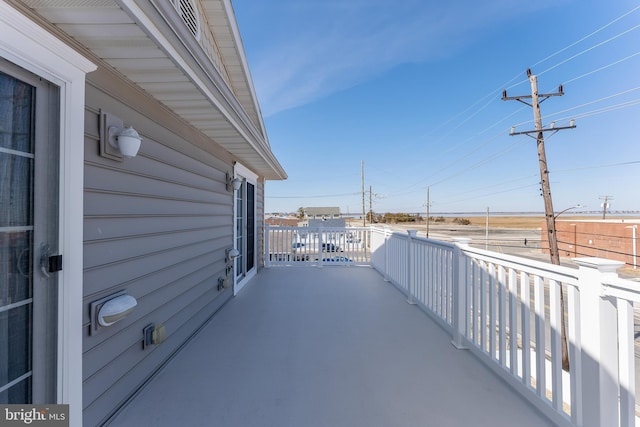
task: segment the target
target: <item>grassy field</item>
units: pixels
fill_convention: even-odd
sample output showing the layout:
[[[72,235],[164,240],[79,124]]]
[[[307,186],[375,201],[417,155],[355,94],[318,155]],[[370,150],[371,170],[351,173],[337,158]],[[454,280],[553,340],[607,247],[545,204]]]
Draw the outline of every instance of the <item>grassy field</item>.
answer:
[[[489,228],[508,228],[531,229],[540,229],[545,219],[543,214],[538,216],[489,216]],[[460,217],[469,220],[471,225],[485,227],[486,223],[486,216],[472,216],[464,217]],[[598,220],[598,217],[590,216],[581,216],[563,215],[558,219],[563,221],[570,220],[576,221],[581,220]],[[447,217],[444,222],[436,222],[432,221],[430,225],[452,225],[455,218]],[[362,226],[361,220],[352,220],[350,225],[357,226]],[[415,223],[406,223],[406,225],[424,226],[424,221]],[[640,219],[640,218],[631,216],[627,217],[620,217],[616,216],[615,219]]]
[[[489,226],[493,228],[528,228],[535,229],[540,228],[545,220],[544,216],[489,216]],[[599,220],[600,218],[592,216],[579,216],[563,215],[557,220],[568,221],[591,220]],[[469,217],[465,219],[468,219],[472,225],[485,226],[486,224],[486,217]],[[637,217],[619,217],[611,218],[612,219],[640,219]]]
[[[517,228],[536,229],[541,227],[544,220],[545,220],[543,215],[539,216],[489,216],[489,226],[492,228]],[[486,217],[466,217],[472,223],[470,224],[484,227],[486,224]]]

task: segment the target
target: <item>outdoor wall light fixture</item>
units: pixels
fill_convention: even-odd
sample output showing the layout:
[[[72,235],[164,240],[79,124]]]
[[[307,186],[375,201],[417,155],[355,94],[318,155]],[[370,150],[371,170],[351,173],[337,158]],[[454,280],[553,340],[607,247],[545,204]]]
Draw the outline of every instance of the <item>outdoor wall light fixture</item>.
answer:
[[[123,120],[107,112],[101,111],[100,116],[100,155],[107,158],[118,161],[122,161],[126,158],[132,158],[136,156],[139,150],[141,143],[141,138],[137,131],[131,126],[125,126]]]
[[[127,158],[134,158],[138,153],[141,143],[141,139],[137,131],[130,126],[125,128],[118,126],[110,126],[108,129],[108,141],[111,146],[119,150],[122,155]]]
[[[237,249],[233,248],[228,248],[230,249],[226,249],[225,253],[227,262],[231,262],[240,255],[240,253]]]
[[[124,294],[109,300],[102,305],[98,312],[98,323],[102,326],[109,326],[124,318],[133,311],[137,304],[137,301],[132,295]]]
[[[227,191],[232,191],[232,190],[236,191],[240,189],[242,184],[242,180],[238,178],[232,178],[232,177],[227,171],[226,176],[226,181]]]
[[[132,296],[127,294],[126,289],[116,293],[95,301],[90,304],[90,309],[91,325],[90,334],[93,335],[98,332],[101,328],[110,326],[123,319],[133,311],[137,305],[137,300]]]

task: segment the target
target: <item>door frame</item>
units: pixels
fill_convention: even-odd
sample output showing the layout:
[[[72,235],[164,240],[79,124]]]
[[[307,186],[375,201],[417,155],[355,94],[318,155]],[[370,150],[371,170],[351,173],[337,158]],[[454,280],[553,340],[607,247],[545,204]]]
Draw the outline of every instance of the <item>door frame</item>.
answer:
[[[247,200],[246,195],[246,183],[248,182],[254,186],[254,237],[253,241],[254,249],[254,257],[253,268],[246,272],[245,276],[239,280],[236,274],[237,261],[234,261],[233,283],[234,297],[257,272],[258,259],[257,236],[258,232],[257,223],[257,200],[258,184],[258,175],[239,163],[235,163],[234,168],[234,177],[243,180],[243,185],[239,191],[243,191],[243,200],[245,204]],[[238,249],[236,244],[237,232],[236,228],[237,216],[236,194],[234,190],[233,203],[233,248]],[[246,250],[247,246],[245,243],[243,255],[241,259],[246,260]]]
[[[85,75],[98,67],[55,36],[5,2],[0,2],[0,24],[3,28],[3,36],[0,40],[0,56],[59,87],[59,139],[60,143],[59,188],[59,246],[63,259],[63,270],[58,273],[59,292],[58,305],[57,388],[56,403],[70,404],[70,426],[82,426],[82,318],[83,210],[84,117],[85,101]]]

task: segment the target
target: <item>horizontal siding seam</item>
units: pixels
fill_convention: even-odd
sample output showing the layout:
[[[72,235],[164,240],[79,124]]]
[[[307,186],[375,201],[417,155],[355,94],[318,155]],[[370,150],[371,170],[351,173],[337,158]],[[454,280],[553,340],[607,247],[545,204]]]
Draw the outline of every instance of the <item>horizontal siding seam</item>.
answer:
[[[196,213],[184,214],[169,213],[171,214],[157,214],[153,213],[136,214],[132,213],[130,214],[85,214],[83,219],[132,219],[155,218],[196,218],[209,217],[213,218],[222,217],[226,218],[230,216],[226,214],[205,213],[201,214]],[[227,206],[231,207],[231,203]]]
[[[124,259],[94,266],[93,267],[83,268],[83,273],[98,270],[103,268],[112,267],[128,262],[135,260],[139,260],[150,257],[174,251],[183,249],[202,244],[207,242],[211,242],[219,240],[223,237],[228,237],[232,235],[228,235],[226,236],[221,236],[214,239],[208,239],[197,241],[192,242],[188,244],[176,246],[165,249],[158,251],[149,252],[142,255],[132,256],[134,257],[128,257]]]
[[[168,183],[207,191],[211,191],[211,187],[203,187],[191,185],[187,185],[183,182],[171,180],[155,175],[148,174],[137,172],[130,170],[125,170],[120,168],[86,160],[84,161],[85,166],[91,166],[97,169],[107,170],[112,172],[121,173],[135,177],[144,178],[156,181]],[[190,170],[186,170],[182,168],[178,168],[174,165],[164,162],[158,162],[175,169],[191,173],[191,174],[210,181],[212,185],[219,184],[224,184],[224,181],[217,180],[211,177]],[[140,157],[145,157],[149,158],[151,157],[140,154]],[[216,194],[227,194],[222,192],[216,192]]]
[[[158,200],[178,202],[183,202],[207,205],[218,206],[229,206],[229,205],[220,203],[216,203],[208,201],[202,200],[182,198],[170,197],[163,196],[129,192],[119,191],[112,191],[86,187],[84,189],[85,193],[109,195],[114,195],[137,198],[141,198]],[[217,194],[221,195],[226,193],[212,193],[213,194]]]
[[[151,233],[131,234],[126,236],[97,239],[87,239],[83,241],[84,245],[91,245],[103,243],[122,241],[132,240],[151,237],[167,236],[192,232],[197,231],[224,229],[228,227],[227,225],[221,225],[219,226],[201,227],[187,228],[181,229],[160,231]]]
[[[189,169],[182,167],[178,167],[174,164],[170,163],[162,158],[157,156],[146,153],[141,152],[140,155],[145,158],[170,167],[179,169],[194,174],[192,175],[200,176],[204,178],[211,178],[203,174],[195,171],[195,169]],[[188,157],[190,161],[194,161],[206,168],[222,173],[226,172],[219,169],[208,163],[204,162],[197,158],[192,157],[175,150],[171,147],[161,144],[168,148]],[[224,162],[216,157],[212,154],[207,152],[206,154],[211,156],[214,159],[224,163]]]

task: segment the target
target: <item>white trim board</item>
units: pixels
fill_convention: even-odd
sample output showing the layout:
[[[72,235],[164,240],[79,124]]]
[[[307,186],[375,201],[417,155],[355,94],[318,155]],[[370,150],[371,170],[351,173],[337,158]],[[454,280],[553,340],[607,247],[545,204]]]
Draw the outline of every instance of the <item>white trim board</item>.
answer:
[[[56,37],[6,3],[0,1],[0,25],[3,29],[0,41],[0,57],[5,59],[59,86],[60,94],[60,207],[60,246],[64,261],[63,270],[59,273],[58,342],[57,403],[70,404],[70,426],[77,427],[82,426],[82,323],[83,203],[84,121],[85,97],[85,78],[87,73],[96,70],[95,65]]]

